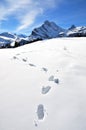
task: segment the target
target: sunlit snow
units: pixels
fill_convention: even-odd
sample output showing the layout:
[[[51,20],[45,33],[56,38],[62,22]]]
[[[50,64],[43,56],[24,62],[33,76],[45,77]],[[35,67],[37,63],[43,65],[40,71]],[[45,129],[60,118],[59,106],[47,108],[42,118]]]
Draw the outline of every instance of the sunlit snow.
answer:
[[[86,38],[59,38],[48,40],[41,41],[26,45],[13,49],[1,49],[0,52],[0,130],[86,130]],[[50,88],[45,88],[50,86]],[[44,85],[44,90],[43,88]]]

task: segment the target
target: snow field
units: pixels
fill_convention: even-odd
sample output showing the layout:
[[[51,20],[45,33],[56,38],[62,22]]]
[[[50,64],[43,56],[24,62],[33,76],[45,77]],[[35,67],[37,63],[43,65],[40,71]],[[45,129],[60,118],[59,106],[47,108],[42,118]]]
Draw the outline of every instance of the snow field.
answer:
[[[0,107],[0,130],[29,130],[27,129],[34,130],[36,129],[41,130],[69,130],[86,130],[86,122],[85,124],[86,116],[85,112],[86,108],[86,42],[85,44],[86,38],[64,38],[60,39],[54,39],[42,41],[27,45],[14,49],[6,49],[0,50]]]

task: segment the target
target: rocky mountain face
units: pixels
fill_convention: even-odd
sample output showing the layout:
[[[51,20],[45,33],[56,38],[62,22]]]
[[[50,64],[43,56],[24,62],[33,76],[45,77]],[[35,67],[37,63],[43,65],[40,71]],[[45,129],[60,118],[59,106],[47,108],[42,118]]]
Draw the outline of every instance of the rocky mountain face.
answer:
[[[77,27],[74,25],[73,25],[68,29],[64,29],[57,25],[53,22],[45,21],[44,24],[43,24],[39,27],[34,29],[29,37],[29,41],[33,41],[37,39],[40,40],[53,38],[60,37],[86,37],[86,26]]]
[[[61,27],[57,25],[53,22],[45,21],[40,27],[36,28],[33,30],[32,31],[31,35],[29,36],[28,37],[22,34],[19,35],[6,32],[0,34],[0,48],[8,48],[17,47],[22,45],[27,44],[40,40],[49,39],[59,37],[86,37],[86,26],[77,27],[74,25],[73,25],[68,29],[64,29]]]
[[[45,21],[43,25],[39,27],[34,29],[31,34],[30,37],[42,39],[48,39],[58,37],[59,33],[61,32],[65,32],[65,29],[62,28],[58,26],[53,22]]]

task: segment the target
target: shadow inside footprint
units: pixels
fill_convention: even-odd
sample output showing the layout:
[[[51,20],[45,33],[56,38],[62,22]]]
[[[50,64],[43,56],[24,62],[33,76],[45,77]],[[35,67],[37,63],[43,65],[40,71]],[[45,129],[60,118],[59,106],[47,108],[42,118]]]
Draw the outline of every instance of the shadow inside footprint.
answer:
[[[36,121],[34,121],[35,127],[39,126],[38,125]]]
[[[44,67],[41,69],[46,72],[48,71],[48,69]]]
[[[27,62],[27,59],[23,58],[22,61]]]
[[[63,49],[66,51],[67,49],[67,47],[65,45]]]
[[[58,78],[54,78],[54,77],[55,76],[51,75],[48,80],[49,81],[55,81],[53,82],[58,84],[59,83],[59,79]]]
[[[13,59],[19,59],[15,56],[13,56]]]
[[[57,78],[53,80],[55,81],[54,82],[58,84],[59,83],[59,79]]]
[[[21,54],[19,53],[16,54],[17,56]]]
[[[44,117],[44,106],[41,104],[39,104],[37,110],[37,115],[39,120],[42,120]]]
[[[50,81],[54,81],[54,77],[55,76],[51,75],[48,80]]]
[[[35,67],[37,66],[31,63],[29,63],[29,66]]]
[[[47,87],[42,87],[42,94],[46,94],[50,91],[51,87],[49,86],[45,86]]]

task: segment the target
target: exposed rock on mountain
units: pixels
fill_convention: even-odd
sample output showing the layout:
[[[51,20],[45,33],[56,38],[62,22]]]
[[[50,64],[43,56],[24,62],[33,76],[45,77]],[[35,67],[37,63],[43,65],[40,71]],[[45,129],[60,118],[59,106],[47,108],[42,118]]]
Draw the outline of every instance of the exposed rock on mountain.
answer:
[[[58,26],[53,22],[45,21],[43,25],[39,27],[34,29],[31,34],[30,37],[34,38],[35,40],[35,38],[46,39],[58,37],[58,36],[60,32],[64,32],[66,30]]]
[[[86,37],[86,26],[77,27],[74,25],[73,25],[68,29],[64,29],[61,27],[57,25],[53,22],[45,21],[40,27],[36,28],[32,31],[31,35],[29,36],[28,37],[23,34],[19,34],[19,35],[7,32],[4,32],[0,34],[0,48],[11,48],[16,47],[27,44],[37,41],[41,40],[54,38],[59,37]]]

